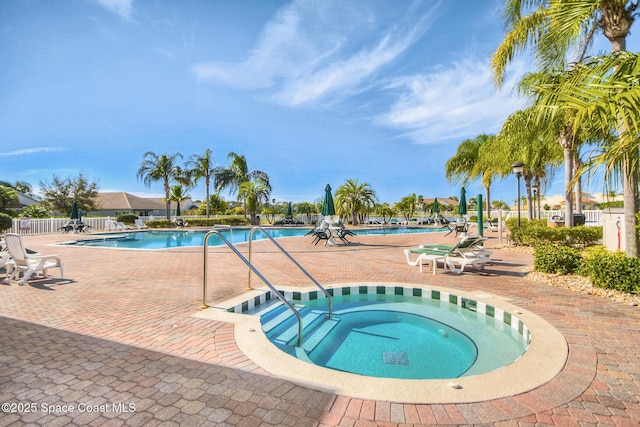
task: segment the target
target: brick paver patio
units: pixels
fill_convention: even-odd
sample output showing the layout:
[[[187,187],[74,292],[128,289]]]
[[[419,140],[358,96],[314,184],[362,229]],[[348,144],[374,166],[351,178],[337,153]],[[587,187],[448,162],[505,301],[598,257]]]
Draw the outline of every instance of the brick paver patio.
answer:
[[[360,400],[305,388],[268,374],[240,352],[235,344],[232,324],[192,317],[201,304],[203,257],[200,247],[147,252],[50,245],[75,236],[51,235],[23,237],[28,247],[45,253],[59,253],[65,264],[65,279],[34,280],[25,286],[0,284],[0,404],[0,425],[188,425],[253,426],[286,425],[297,426],[336,425],[347,426],[452,424],[537,425],[640,425],[640,308],[622,304],[528,281],[522,276],[532,263],[531,255],[496,248],[491,258],[497,260],[482,273],[470,271],[462,275],[421,273],[405,263],[403,249],[422,243],[454,240],[441,234],[366,236],[354,238],[357,244],[337,247],[312,246],[308,237],[279,240],[322,284],[368,281],[392,281],[498,294],[547,320],[563,334],[570,347],[566,366],[554,380],[531,391],[507,398],[474,403],[438,405],[417,405],[400,402]],[[209,254],[210,278],[208,299],[213,304],[245,292],[246,268],[229,250],[214,248]],[[305,285],[309,284],[274,247],[262,242],[255,245],[254,262],[275,285]],[[488,247],[496,244],[495,233],[490,233]]]

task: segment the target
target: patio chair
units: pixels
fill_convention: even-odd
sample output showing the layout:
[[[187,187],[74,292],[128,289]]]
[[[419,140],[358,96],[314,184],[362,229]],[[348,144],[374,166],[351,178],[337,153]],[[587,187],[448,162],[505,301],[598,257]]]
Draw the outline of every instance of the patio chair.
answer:
[[[495,231],[499,231],[500,225],[500,219],[498,218],[492,218],[487,224],[487,226],[488,230],[493,232]],[[504,223],[502,228],[504,229]]]
[[[75,230],[75,223],[73,220],[69,220],[65,225],[59,228],[59,232],[60,231],[63,233],[67,233],[71,232]]]
[[[337,229],[332,232],[333,235],[337,237],[342,241],[347,244],[351,244],[351,243],[347,238],[347,236],[355,236],[356,234],[349,230],[342,224],[340,224],[340,228]]]
[[[469,225],[466,221],[466,219],[462,218],[455,222],[451,222],[447,224],[449,231],[445,236],[449,235],[453,232],[455,232],[455,237],[462,233],[462,234],[466,234],[468,230],[469,226]]]
[[[63,265],[58,255],[46,255],[28,254],[22,242],[21,235],[8,233],[5,238],[8,249],[12,260],[11,270],[8,279],[18,279],[20,272],[24,272],[22,279],[17,282],[21,285],[25,284],[33,274],[42,271],[44,276],[46,277],[48,269],[53,268],[59,268],[61,277],[63,279]]]
[[[331,237],[331,232],[329,229],[329,224],[325,222],[323,222],[320,226],[313,230],[312,236],[313,234],[314,238],[315,239],[311,242],[315,245],[316,245],[318,244],[320,240],[326,240],[328,241]]]

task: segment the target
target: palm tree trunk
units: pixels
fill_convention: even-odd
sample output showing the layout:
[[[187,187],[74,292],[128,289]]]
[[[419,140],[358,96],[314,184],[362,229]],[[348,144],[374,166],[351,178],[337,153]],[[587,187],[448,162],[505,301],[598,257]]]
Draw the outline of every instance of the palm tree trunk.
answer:
[[[638,189],[638,171],[632,167],[638,159],[638,152],[634,151],[623,161],[622,170],[625,233],[626,253],[628,257],[638,258],[638,234],[636,230],[636,214],[639,210]],[[612,53],[614,53],[626,50],[626,38],[633,21],[633,15],[631,14],[635,8],[628,10],[624,10],[625,2],[621,2],[618,6],[622,6],[623,10],[615,8],[605,8],[603,13],[601,26],[605,35],[610,43]],[[618,124],[618,135],[623,135],[628,131],[619,117]]]
[[[572,134],[570,126],[566,126],[561,130],[560,139],[560,144],[563,148],[564,152],[565,172],[565,227],[572,227],[573,223],[573,215],[572,192],[571,186],[573,167],[573,153]]]
[[[575,213],[582,214],[582,191],[581,178],[578,178],[576,182],[574,187],[575,201]],[[574,151],[574,177],[576,172],[580,167],[582,163],[581,159],[579,158],[578,153]]]
[[[164,184],[165,196],[166,215],[166,219],[169,221],[171,220],[170,215],[170,190],[169,181],[165,180]]]
[[[525,183],[525,192],[527,204],[527,218],[530,222],[531,221],[533,217],[532,197],[531,186],[531,177],[526,175],[524,179]]]
[[[491,218],[491,212],[490,193],[490,187],[488,184],[486,187],[485,185],[486,197],[486,202],[487,218]]]
[[[210,216],[210,180],[207,176],[205,183],[206,189],[206,217],[209,218]]]
[[[638,152],[629,153],[637,158],[632,160],[628,157],[624,160],[623,169],[623,174],[622,178],[623,182],[624,219],[626,252],[627,256],[637,258],[638,256],[638,234],[636,230],[636,220],[635,213],[638,212],[638,171],[633,169],[634,160],[637,160]]]

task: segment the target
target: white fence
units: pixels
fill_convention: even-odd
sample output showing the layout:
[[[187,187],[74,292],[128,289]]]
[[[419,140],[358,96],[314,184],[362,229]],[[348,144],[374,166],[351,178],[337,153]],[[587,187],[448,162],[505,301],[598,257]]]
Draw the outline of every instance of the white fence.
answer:
[[[62,231],[61,228],[70,220],[67,218],[56,218],[34,219],[23,218],[21,219],[13,219],[12,228],[6,232],[21,234],[25,235],[30,234],[41,234],[58,233]],[[106,217],[101,217],[97,218],[83,218],[83,224],[90,226],[90,230],[106,230],[108,227],[108,221],[113,219]]]
[[[22,234],[37,234],[60,233],[62,228],[70,220],[67,218],[23,219],[13,219],[12,228],[6,232]],[[110,217],[86,217],[82,219],[84,224],[90,226],[90,231],[100,231],[109,230],[109,224],[113,224],[114,218]],[[584,212],[586,226],[603,226],[602,210],[589,210]],[[320,215],[295,215],[297,219],[306,224],[311,224],[319,219]],[[565,212],[559,211],[540,211],[542,219],[548,219],[554,216],[563,216]],[[517,211],[506,211],[502,213],[504,218],[517,217]],[[498,217],[498,212],[493,210],[490,217]],[[526,218],[526,211],[521,211],[521,218]],[[152,217],[143,217],[142,220],[147,220],[152,219]],[[278,215],[275,220],[282,219],[282,215]],[[193,216],[193,218],[204,218],[204,216]],[[183,219],[187,220],[192,217],[185,216]]]

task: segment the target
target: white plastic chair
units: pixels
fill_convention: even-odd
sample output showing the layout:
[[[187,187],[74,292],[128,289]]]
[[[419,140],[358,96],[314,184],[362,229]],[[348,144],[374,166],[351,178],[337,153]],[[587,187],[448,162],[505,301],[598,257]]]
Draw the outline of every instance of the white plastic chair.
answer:
[[[24,273],[23,277],[18,283],[21,285],[25,284],[30,277],[35,273],[42,271],[45,277],[47,274],[47,270],[51,268],[60,268],[61,279],[63,276],[63,265],[58,255],[48,255],[28,254],[22,242],[20,234],[10,234],[5,235],[5,240],[11,257],[13,261],[12,270],[9,279],[17,279],[22,270]]]

